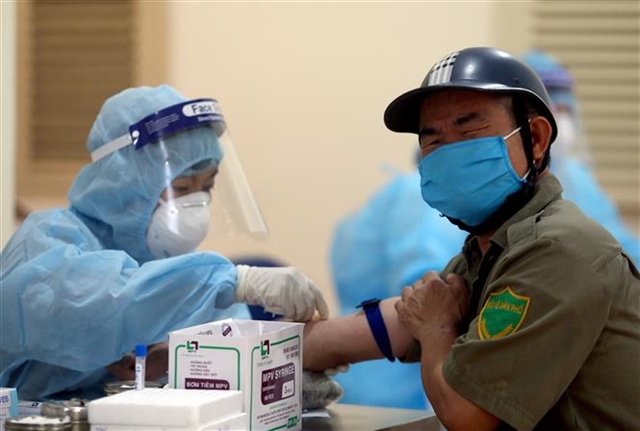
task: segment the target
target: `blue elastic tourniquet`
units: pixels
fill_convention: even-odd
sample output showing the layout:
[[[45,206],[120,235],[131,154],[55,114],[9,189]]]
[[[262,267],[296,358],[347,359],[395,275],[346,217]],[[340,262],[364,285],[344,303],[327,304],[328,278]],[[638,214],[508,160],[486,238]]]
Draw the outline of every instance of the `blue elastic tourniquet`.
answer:
[[[357,306],[363,308],[370,328],[376,342],[380,350],[387,359],[392,362],[395,361],[389,337],[383,317],[380,311],[379,305],[380,299],[371,299],[361,303],[361,304]]]

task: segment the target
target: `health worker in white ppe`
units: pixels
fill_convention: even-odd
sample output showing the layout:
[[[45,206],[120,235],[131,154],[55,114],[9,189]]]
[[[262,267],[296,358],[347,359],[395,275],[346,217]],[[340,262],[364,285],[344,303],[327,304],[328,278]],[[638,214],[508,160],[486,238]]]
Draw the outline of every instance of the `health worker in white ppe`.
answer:
[[[399,295],[403,287],[411,285],[429,271],[439,271],[461,249],[467,234],[452,224],[422,200],[418,169],[411,173],[398,172],[357,211],[343,218],[335,227],[330,252],[331,269],[342,316],[356,312],[356,305],[370,298],[385,298]],[[599,222],[619,241],[622,247],[636,263],[640,262],[640,240],[623,222],[614,203],[597,182],[590,161],[589,151],[574,90],[574,80],[568,70],[556,59],[543,51],[533,50],[521,57],[540,77],[551,98],[551,107],[558,126],[558,135],[551,148],[550,169],[561,182],[564,198],[571,200],[588,216]],[[345,391],[340,402],[388,407],[430,409],[419,378],[420,365],[392,363],[386,360],[376,360],[351,365],[348,373],[337,374],[335,378]]]
[[[194,251],[207,235],[211,218],[213,228],[238,228],[254,234],[267,231],[232,146],[218,103],[213,99],[189,100],[168,85],[127,89],[106,100],[89,133],[87,147],[93,160],[78,173],[68,194],[70,207],[35,212],[27,218],[2,251],[0,285],[0,387],[16,387],[21,400],[80,398],[89,399],[102,396],[105,383],[126,376],[131,352],[137,344],[162,345],[170,331],[228,317],[249,318],[247,304],[254,304],[297,321],[309,320],[317,310],[322,318],[328,316],[328,307],[315,284],[294,267],[262,268],[232,264],[226,257],[211,251]],[[166,378],[166,344],[160,362],[146,378]],[[216,218],[215,210],[221,210],[222,218]]]

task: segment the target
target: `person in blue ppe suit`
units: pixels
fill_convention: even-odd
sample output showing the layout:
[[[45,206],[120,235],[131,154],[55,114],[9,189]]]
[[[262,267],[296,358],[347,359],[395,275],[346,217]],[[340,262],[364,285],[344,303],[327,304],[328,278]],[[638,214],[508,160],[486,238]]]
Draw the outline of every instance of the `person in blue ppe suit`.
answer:
[[[250,318],[246,304],[255,304],[294,320],[307,321],[318,311],[321,317],[328,316],[328,307],[315,284],[295,268],[262,268],[235,264],[213,251],[194,252],[209,230],[211,194],[229,151],[228,131],[216,100],[212,99],[189,100],[169,86],[128,88],[105,101],[88,136],[87,145],[93,161],[79,172],[68,193],[70,207],[32,213],[11,238],[1,254],[0,299],[0,387],[16,387],[21,400],[80,398],[90,399],[101,396],[106,382],[133,375],[130,352],[139,344],[153,345],[148,356],[160,358],[147,374],[147,378],[162,378],[167,372],[166,338],[170,331],[228,317]]]
[[[330,264],[342,315],[352,314],[358,304],[370,298],[385,298],[399,295],[403,287],[411,285],[429,271],[438,271],[461,249],[467,234],[449,222],[436,210],[425,204],[421,196],[419,171],[409,173],[398,173],[370,198],[363,207],[339,221],[334,231],[330,252]],[[565,67],[553,57],[537,49],[524,55],[523,60],[538,73],[549,93],[552,104],[551,108],[558,122],[558,136],[551,149],[550,169],[559,179],[563,188],[563,197],[575,202],[586,215],[594,219],[609,230],[635,262],[640,262],[640,240],[623,223],[614,204],[599,185],[593,174],[589,161],[589,153],[580,120],[578,105],[574,92],[574,80]],[[424,409],[429,407],[421,384],[418,364],[407,364],[390,363],[384,359],[350,365],[349,372],[334,376],[344,390],[341,403]],[[398,380],[404,382],[401,388],[396,384]]]
[[[599,184],[593,172],[586,137],[583,130],[579,107],[574,91],[574,79],[567,69],[554,57],[540,50],[533,50],[526,53],[522,58],[541,78],[550,95],[553,113],[558,123],[558,136],[551,150],[551,170],[560,179],[563,189],[563,197],[576,203],[585,214],[597,221],[608,230],[620,243],[622,247],[636,263],[640,263],[640,238],[631,231],[621,218],[615,205]]]

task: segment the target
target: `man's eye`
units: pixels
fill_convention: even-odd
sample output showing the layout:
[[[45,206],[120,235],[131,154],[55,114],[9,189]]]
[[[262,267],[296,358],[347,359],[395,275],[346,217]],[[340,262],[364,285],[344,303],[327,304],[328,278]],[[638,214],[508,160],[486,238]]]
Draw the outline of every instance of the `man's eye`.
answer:
[[[433,140],[423,141],[422,140],[420,147],[421,145],[421,148],[425,149],[441,143],[440,140],[436,139]]]
[[[461,133],[465,136],[472,136],[477,134],[483,131],[487,127],[478,127],[466,130],[465,130]]]
[[[426,148],[435,143],[438,142],[437,139],[421,139],[420,142],[420,148]]]

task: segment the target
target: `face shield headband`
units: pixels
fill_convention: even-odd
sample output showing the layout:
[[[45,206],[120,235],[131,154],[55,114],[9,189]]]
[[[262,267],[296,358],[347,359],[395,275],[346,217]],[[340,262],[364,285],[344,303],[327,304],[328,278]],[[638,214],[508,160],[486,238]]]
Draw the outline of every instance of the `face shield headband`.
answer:
[[[164,137],[196,126],[211,125],[219,136],[224,132],[226,126],[218,104],[215,99],[195,99],[160,110],[146,117],[129,127],[129,133],[121,136],[91,152],[91,158],[94,163],[112,153],[130,145],[134,146],[137,150],[152,142],[158,142]]]

